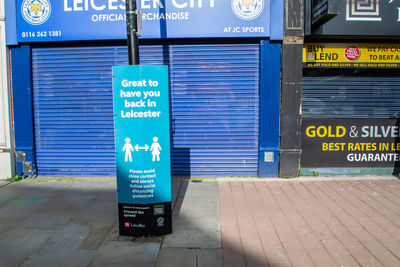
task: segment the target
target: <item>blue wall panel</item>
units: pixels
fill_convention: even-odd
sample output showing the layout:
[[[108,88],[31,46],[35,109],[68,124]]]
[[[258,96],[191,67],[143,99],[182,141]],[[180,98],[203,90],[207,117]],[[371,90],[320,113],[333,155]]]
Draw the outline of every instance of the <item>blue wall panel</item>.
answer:
[[[31,50],[29,46],[23,46],[15,48],[11,48],[12,68],[12,79],[13,83],[12,85],[13,107],[14,127],[15,147],[15,152],[26,152],[26,162],[32,162],[34,171],[35,169],[35,158],[34,139],[33,116],[32,98],[31,75]],[[20,175],[23,173],[23,161],[17,161],[17,174]]]
[[[18,44],[17,35],[16,8],[16,1],[14,0],[5,0],[4,3],[5,18],[6,30],[6,44],[9,45],[16,45]]]
[[[283,40],[283,31],[284,19],[283,21],[284,13],[284,1],[276,0],[272,0],[270,3],[271,12],[271,16],[270,33],[270,40]]]
[[[231,45],[176,45],[144,46],[140,48],[141,64],[165,64],[170,66],[171,140],[172,175],[189,176],[217,176],[221,175],[256,176],[258,169],[259,98],[259,44]],[[110,47],[71,47],[37,48],[32,51],[37,160],[39,175],[115,175],[111,73],[111,65],[127,65],[127,47]]]
[[[261,41],[260,74],[260,116],[259,163],[258,175],[261,177],[278,177],[279,148],[280,102],[280,77],[281,55],[281,43],[270,43],[267,41]],[[265,152],[269,156],[267,158]]]

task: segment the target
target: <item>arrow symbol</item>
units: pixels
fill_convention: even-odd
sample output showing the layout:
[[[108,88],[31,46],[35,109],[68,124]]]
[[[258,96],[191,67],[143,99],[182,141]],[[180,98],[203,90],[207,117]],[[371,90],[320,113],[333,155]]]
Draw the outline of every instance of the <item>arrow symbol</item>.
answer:
[[[144,147],[140,147],[138,144],[135,146],[135,150],[138,151],[141,149],[144,149],[146,152],[149,148],[149,147],[146,143]]]

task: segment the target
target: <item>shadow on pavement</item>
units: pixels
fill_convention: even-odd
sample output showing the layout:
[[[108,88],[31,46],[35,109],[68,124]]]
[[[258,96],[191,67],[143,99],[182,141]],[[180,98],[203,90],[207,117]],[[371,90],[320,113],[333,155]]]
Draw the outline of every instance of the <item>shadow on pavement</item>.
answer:
[[[135,239],[131,237],[122,237],[118,235],[116,188],[115,182],[51,182],[22,182],[9,184],[0,188],[0,266],[112,266],[117,264],[121,266],[154,266],[161,246],[164,250],[172,248],[169,244],[174,244],[181,241],[181,237],[189,239],[192,234],[185,232],[192,220],[179,212],[184,206],[183,201],[187,187],[187,183],[173,183],[173,202],[177,204],[174,213],[174,234],[166,237],[163,244],[163,238]],[[200,226],[196,229],[200,229],[204,226]]]
[[[103,182],[90,181],[84,182],[66,181],[29,182],[25,181],[6,185],[0,189],[0,266],[112,266],[155,266],[159,267],[200,266],[210,267],[223,265],[219,219],[218,186],[217,182],[172,182],[173,234],[156,238],[135,238],[118,236],[116,188],[115,182]],[[249,253],[245,258],[252,266],[264,266],[261,260]],[[238,255],[243,253],[234,241],[225,245],[237,250]],[[237,262],[236,266],[247,266],[242,262]]]

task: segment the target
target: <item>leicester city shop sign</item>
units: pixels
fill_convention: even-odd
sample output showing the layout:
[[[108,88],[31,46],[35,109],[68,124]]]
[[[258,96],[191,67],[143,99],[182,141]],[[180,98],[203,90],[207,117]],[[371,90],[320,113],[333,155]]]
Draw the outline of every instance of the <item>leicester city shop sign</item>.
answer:
[[[274,36],[282,36],[281,24],[281,5],[267,0],[137,0],[138,7],[143,13],[142,17],[144,38],[176,38],[241,37],[269,37],[272,31]],[[18,42],[93,40],[126,39],[126,31],[125,0],[17,0],[17,20]],[[271,22],[278,25],[275,27],[270,27]],[[276,10],[275,14],[271,14],[270,9]]]
[[[169,115],[168,66],[121,66],[113,67],[113,82],[115,137],[118,201],[119,223],[120,234],[130,236],[158,236],[172,233],[171,212],[171,189],[170,156]]]

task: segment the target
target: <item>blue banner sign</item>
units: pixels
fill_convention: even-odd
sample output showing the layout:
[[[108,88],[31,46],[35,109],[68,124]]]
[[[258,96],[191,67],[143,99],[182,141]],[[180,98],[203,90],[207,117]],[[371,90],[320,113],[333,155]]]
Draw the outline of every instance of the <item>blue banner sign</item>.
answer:
[[[273,35],[279,39],[282,34],[282,18],[283,10],[281,1],[272,0],[137,0],[138,7],[143,13],[143,38],[176,38],[239,37],[268,37]],[[18,42],[66,41],[79,40],[95,40],[126,39],[125,0],[17,0],[17,20]]]
[[[171,185],[170,160],[169,110],[168,66],[143,66],[113,66],[113,93],[115,120],[115,138],[117,181],[119,216],[119,227],[121,235],[136,236],[157,236],[172,233],[171,212]]]

